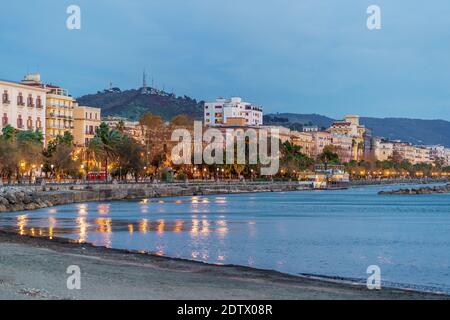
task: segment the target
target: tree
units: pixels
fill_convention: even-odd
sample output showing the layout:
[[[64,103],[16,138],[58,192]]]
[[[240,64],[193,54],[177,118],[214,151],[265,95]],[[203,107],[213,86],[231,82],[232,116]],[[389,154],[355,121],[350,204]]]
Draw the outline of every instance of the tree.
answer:
[[[183,114],[175,116],[171,120],[171,125],[177,127],[190,127],[193,125],[193,121],[195,121],[187,115]]]
[[[11,182],[14,173],[18,179],[20,177],[24,174],[28,173],[30,181],[31,181],[34,169],[42,163],[42,146],[43,136],[40,131],[33,131],[29,130],[25,131],[18,131],[9,125],[7,125],[2,130],[2,135],[0,141],[1,146],[0,163],[2,174],[7,176],[9,182]]]
[[[126,135],[122,135],[121,139],[116,146],[116,151],[118,159],[118,163],[119,169],[115,171],[115,175],[121,179],[128,174],[132,174],[134,176],[136,181],[138,181],[139,174],[143,171],[145,165],[144,160],[142,156],[144,149],[142,145],[137,142],[132,138]]]
[[[79,168],[81,163],[80,160],[75,160],[72,158],[74,147],[63,143],[57,145],[57,146],[49,159],[49,161],[53,167],[53,171],[55,174],[58,181],[66,175],[73,177],[79,176],[80,174]]]
[[[104,163],[105,167],[105,172],[107,178],[108,176],[108,166],[110,161],[114,161],[117,157],[117,151],[116,147],[120,142],[122,136],[118,130],[114,129],[111,130],[107,124],[103,122],[100,125],[94,137],[90,142],[88,147],[90,151],[92,151],[97,159]]]
[[[302,153],[301,152],[301,147],[290,142],[286,140],[281,146],[281,157],[280,162],[282,166],[286,171],[286,173],[291,173],[304,170],[311,166],[314,161],[310,158]]]
[[[2,130],[2,139],[6,140],[10,140],[14,138],[16,134],[17,130],[10,125],[8,123]]]
[[[334,152],[334,147],[330,145],[326,145],[328,146],[325,146],[322,153],[318,156],[318,160],[323,164],[325,165],[325,170],[327,170],[329,164],[339,164],[340,162],[338,154]]]
[[[143,127],[145,135],[145,144],[146,164],[148,165],[164,161],[166,157],[166,143],[169,139],[168,136],[168,132],[163,120],[160,116],[156,116],[149,112],[143,114],[139,120],[140,125]]]
[[[73,136],[70,132],[66,131],[63,135],[59,135],[53,140],[48,143],[48,146],[44,153],[47,157],[51,157],[51,155],[55,152],[57,147],[60,145],[73,146],[74,137]]]

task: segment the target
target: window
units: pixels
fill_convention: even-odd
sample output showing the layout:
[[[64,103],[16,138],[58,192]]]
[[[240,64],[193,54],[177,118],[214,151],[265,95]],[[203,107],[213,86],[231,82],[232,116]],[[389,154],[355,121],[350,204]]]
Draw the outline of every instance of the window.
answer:
[[[37,96],[36,101],[36,106],[37,108],[41,108],[43,107],[42,104],[42,100],[40,96]]]
[[[8,124],[8,118],[7,113],[3,113],[2,121],[2,125],[5,126]]]
[[[27,129],[32,129],[33,127],[33,122],[31,116],[29,116],[27,122]]]
[[[33,98],[31,94],[29,94],[27,100],[27,106],[30,107],[34,107],[34,103]]]
[[[23,120],[21,115],[18,115],[17,122],[17,127],[19,128],[23,128]]]
[[[6,90],[5,89],[2,95],[2,101],[4,104],[8,104],[10,103],[9,98],[8,91]]]
[[[40,117],[37,117],[36,123],[36,127],[37,129],[41,129],[42,127],[42,123]]]
[[[17,105],[22,106],[24,106],[24,104],[25,106],[23,97],[22,93],[19,93],[17,97]]]

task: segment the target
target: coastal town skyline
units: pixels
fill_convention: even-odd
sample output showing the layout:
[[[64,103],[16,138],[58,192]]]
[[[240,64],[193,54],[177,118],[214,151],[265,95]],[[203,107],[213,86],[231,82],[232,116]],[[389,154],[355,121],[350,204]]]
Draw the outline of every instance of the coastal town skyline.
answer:
[[[169,11],[161,1],[146,5],[133,0],[126,4],[128,10],[123,10],[124,4],[119,2],[90,2],[81,0],[82,26],[80,30],[67,30],[66,25],[68,1],[27,3],[27,10],[21,12],[25,18],[21,25],[15,25],[13,15],[4,18],[2,30],[14,24],[15,38],[0,30],[0,38],[5,47],[0,54],[1,60],[8,61],[3,70],[14,79],[20,78],[24,73],[38,71],[46,76],[47,83],[57,80],[77,97],[107,87],[110,81],[120,88],[134,88],[141,82],[138,76],[144,66],[160,87],[203,100],[215,99],[219,93],[225,96],[243,96],[265,107],[266,113],[275,113],[280,109],[296,113],[306,110],[336,118],[347,113],[376,117],[403,117],[450,120],[449,91],[445,84],[450,82],[447,70],[446,45],[441,40],[447,36],[447,22],[441,6],[415,5],[408,12],[408,23],[401,17],[404,13],[402,4],[379,1],[382,12],[382,30],[370,30],[365,27],[368,4],[353,2],[343,5],[327,1],[316,4],[310,1],[276,7],[272,4],[256,4],[251,1],[240,5],[241,11],[234,11],[231,4],[196,1],[189,5],[179,1]],[[21,1],[5,3],[5,12],[19,12]],[[283,16],[283,23],[268,26],[263,22],[277,16]],[[215,22],[228,15],[235,17],[233,25]],[[420,17],[426,14],[433,16],[433,25]],[[38,33],[42,29],[52,30],[51,34]],[[39,19],[45,15],[51,15],[54,19]],[[84,69],[96,72],[79,72]],[[61,67],[66,71],[60,76]],[[41,28],[33,28],[38,22]],[[102,14],[107,18],[98,20]],[[444,8],[449,5],[441,1]]]
[[[280,0],[276,1],[144,0],[5,0],[0,23],[0,300],[153,300],[147,306],[168,318],[280,318],[282,313],[301,314],[300,300],[450,300],[450,291],[450,71],[450,2],[443,0],[427,3],[381,0]]]

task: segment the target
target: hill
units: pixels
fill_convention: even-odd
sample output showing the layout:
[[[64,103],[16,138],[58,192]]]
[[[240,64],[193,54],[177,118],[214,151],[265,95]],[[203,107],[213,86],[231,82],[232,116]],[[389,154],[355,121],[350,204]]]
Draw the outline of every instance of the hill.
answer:
[[[166,120],[169,120],[175,116],[181,114],[186,114],[198,119],[203,118],[203,103],[186,96],[182,97],[177,97],[174,95],[163,92],[156,92],[153,94],[142,94],[140,90],[131,90],[121,91],[117,87],[113,90],[107,90],[93,94],[87,95],[77,98],[79,104],[85,106],[100,107],[102,110],[102,116],[109,116],[111,115],[125,117],[136,121],[143,113],[148,112],[161,116]]]

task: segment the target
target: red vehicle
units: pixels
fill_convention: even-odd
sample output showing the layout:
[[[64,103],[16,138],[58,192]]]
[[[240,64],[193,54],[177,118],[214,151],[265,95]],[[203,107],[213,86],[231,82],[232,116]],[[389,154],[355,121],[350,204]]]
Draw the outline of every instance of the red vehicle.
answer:
[[[90,181],[99,181],[103,182],[106,181],[106,172],[102,171],[103,172],[89,172],[87,175],[87,180]]]

